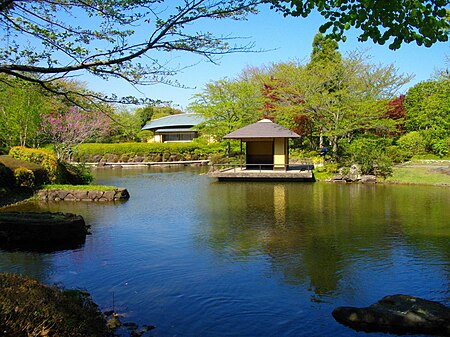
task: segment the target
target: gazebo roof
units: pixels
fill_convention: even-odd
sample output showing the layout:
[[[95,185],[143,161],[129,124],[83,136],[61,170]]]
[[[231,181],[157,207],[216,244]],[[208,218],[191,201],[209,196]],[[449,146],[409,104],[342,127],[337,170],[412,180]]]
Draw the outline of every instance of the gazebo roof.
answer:
[[[268,119],[264,119],[254,123],[246,126],[240,129],[234,131],[224,136],[223,138],[228,139],[243,139],[266,138],[299,138],[300,136],[294,132],[284,127],[274,123]]]

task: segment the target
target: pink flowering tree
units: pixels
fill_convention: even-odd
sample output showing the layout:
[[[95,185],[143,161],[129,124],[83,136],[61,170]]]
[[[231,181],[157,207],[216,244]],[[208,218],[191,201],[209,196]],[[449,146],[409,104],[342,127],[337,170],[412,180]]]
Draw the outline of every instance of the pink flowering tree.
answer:
[[[46,141],[53,144],[58,160],[63,158],[65,154],[82,143],[87,142],[97,137],[108,134],[110,127],[110,118],[101,112],[86,112],[72,107],[69,111],[65,113],[42,116],[41,131]]]

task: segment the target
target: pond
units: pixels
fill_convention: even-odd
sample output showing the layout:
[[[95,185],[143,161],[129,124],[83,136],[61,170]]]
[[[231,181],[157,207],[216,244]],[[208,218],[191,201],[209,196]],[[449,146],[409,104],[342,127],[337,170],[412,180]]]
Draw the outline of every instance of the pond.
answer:
[[[330,312],[337,306],[367,306],[387,295],[402,293],[450,304],[450,189],[438,187],[317,183],[218,182],[207,177],[203,169],[185,168],[99,169],[95,171],[97,183],[127,187],[132,198],[124,203],[61,202],[57,203],[29,203],[12,209],[61,211],[81,214],[90,226],[92,234],[79,249],[49,253],[13,252],[0,251],[0,270],[30,275],[48,284],[57,283],[65,287],[86,289],[103,310],[113,309],[124,315],[126,321],[155,325],[154,336],[386,336],[353,331],[335,322]]]

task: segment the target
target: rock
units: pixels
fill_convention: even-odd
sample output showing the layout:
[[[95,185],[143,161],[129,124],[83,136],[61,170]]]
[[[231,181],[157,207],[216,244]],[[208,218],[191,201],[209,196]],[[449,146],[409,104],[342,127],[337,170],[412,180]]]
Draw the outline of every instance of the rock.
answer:
[[[44,251],[54,251],[54,250],[75,248],[84,243],[88,230],[84,220],[81,216],[70,213],[54,213],[46,212],[42,213],[34,212],[2,212],[0,215],[0,247],[8,249],[19,249]]]
[[[438,302],[431,301],[407,295],[394,295],[385,297],[376,303],[366,308],[342,307],[336,308],[331,315],[340,323],[354,329],[369,332],[383,332],[401,334],[424,334],[433,335],[450,336],[450,308]]]
[[[361,176],[361,183],[376,183],[376,176],[372,175],[365,175]]]

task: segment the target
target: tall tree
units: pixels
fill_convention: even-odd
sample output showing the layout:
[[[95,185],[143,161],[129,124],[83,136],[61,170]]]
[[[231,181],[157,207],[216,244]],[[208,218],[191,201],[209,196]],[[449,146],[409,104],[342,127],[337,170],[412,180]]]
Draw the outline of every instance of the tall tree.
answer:
[[[415,42],[419,45],[430,46],[439,41],[448,41],[450,29],[449,0],[432,0],[418,1],[400,0],[378,1],[371,0],[367,1],[342,0],[338,1],[330,0],[268,0],[273,6],[287,15],[307,17],[315,9],[327,20],[319,29],[323,33],[331,29],[331,36],[337,39],[345,39],[344,33],[352,27],[362,30],[358,40],[363,41],[370,39],[381,45],[391,40],[389,48],[398,49],[404,43]]]
[[[38,86],[28,82],[17,79],[14,80],[14,86],[10,86],[1,80],[4,76],[0,77],[0,142],[9,147],[20,145],[21,146],[36,146],[38,139],[40,120],[40,114],[47,114],[51,109],[50,101]]]

